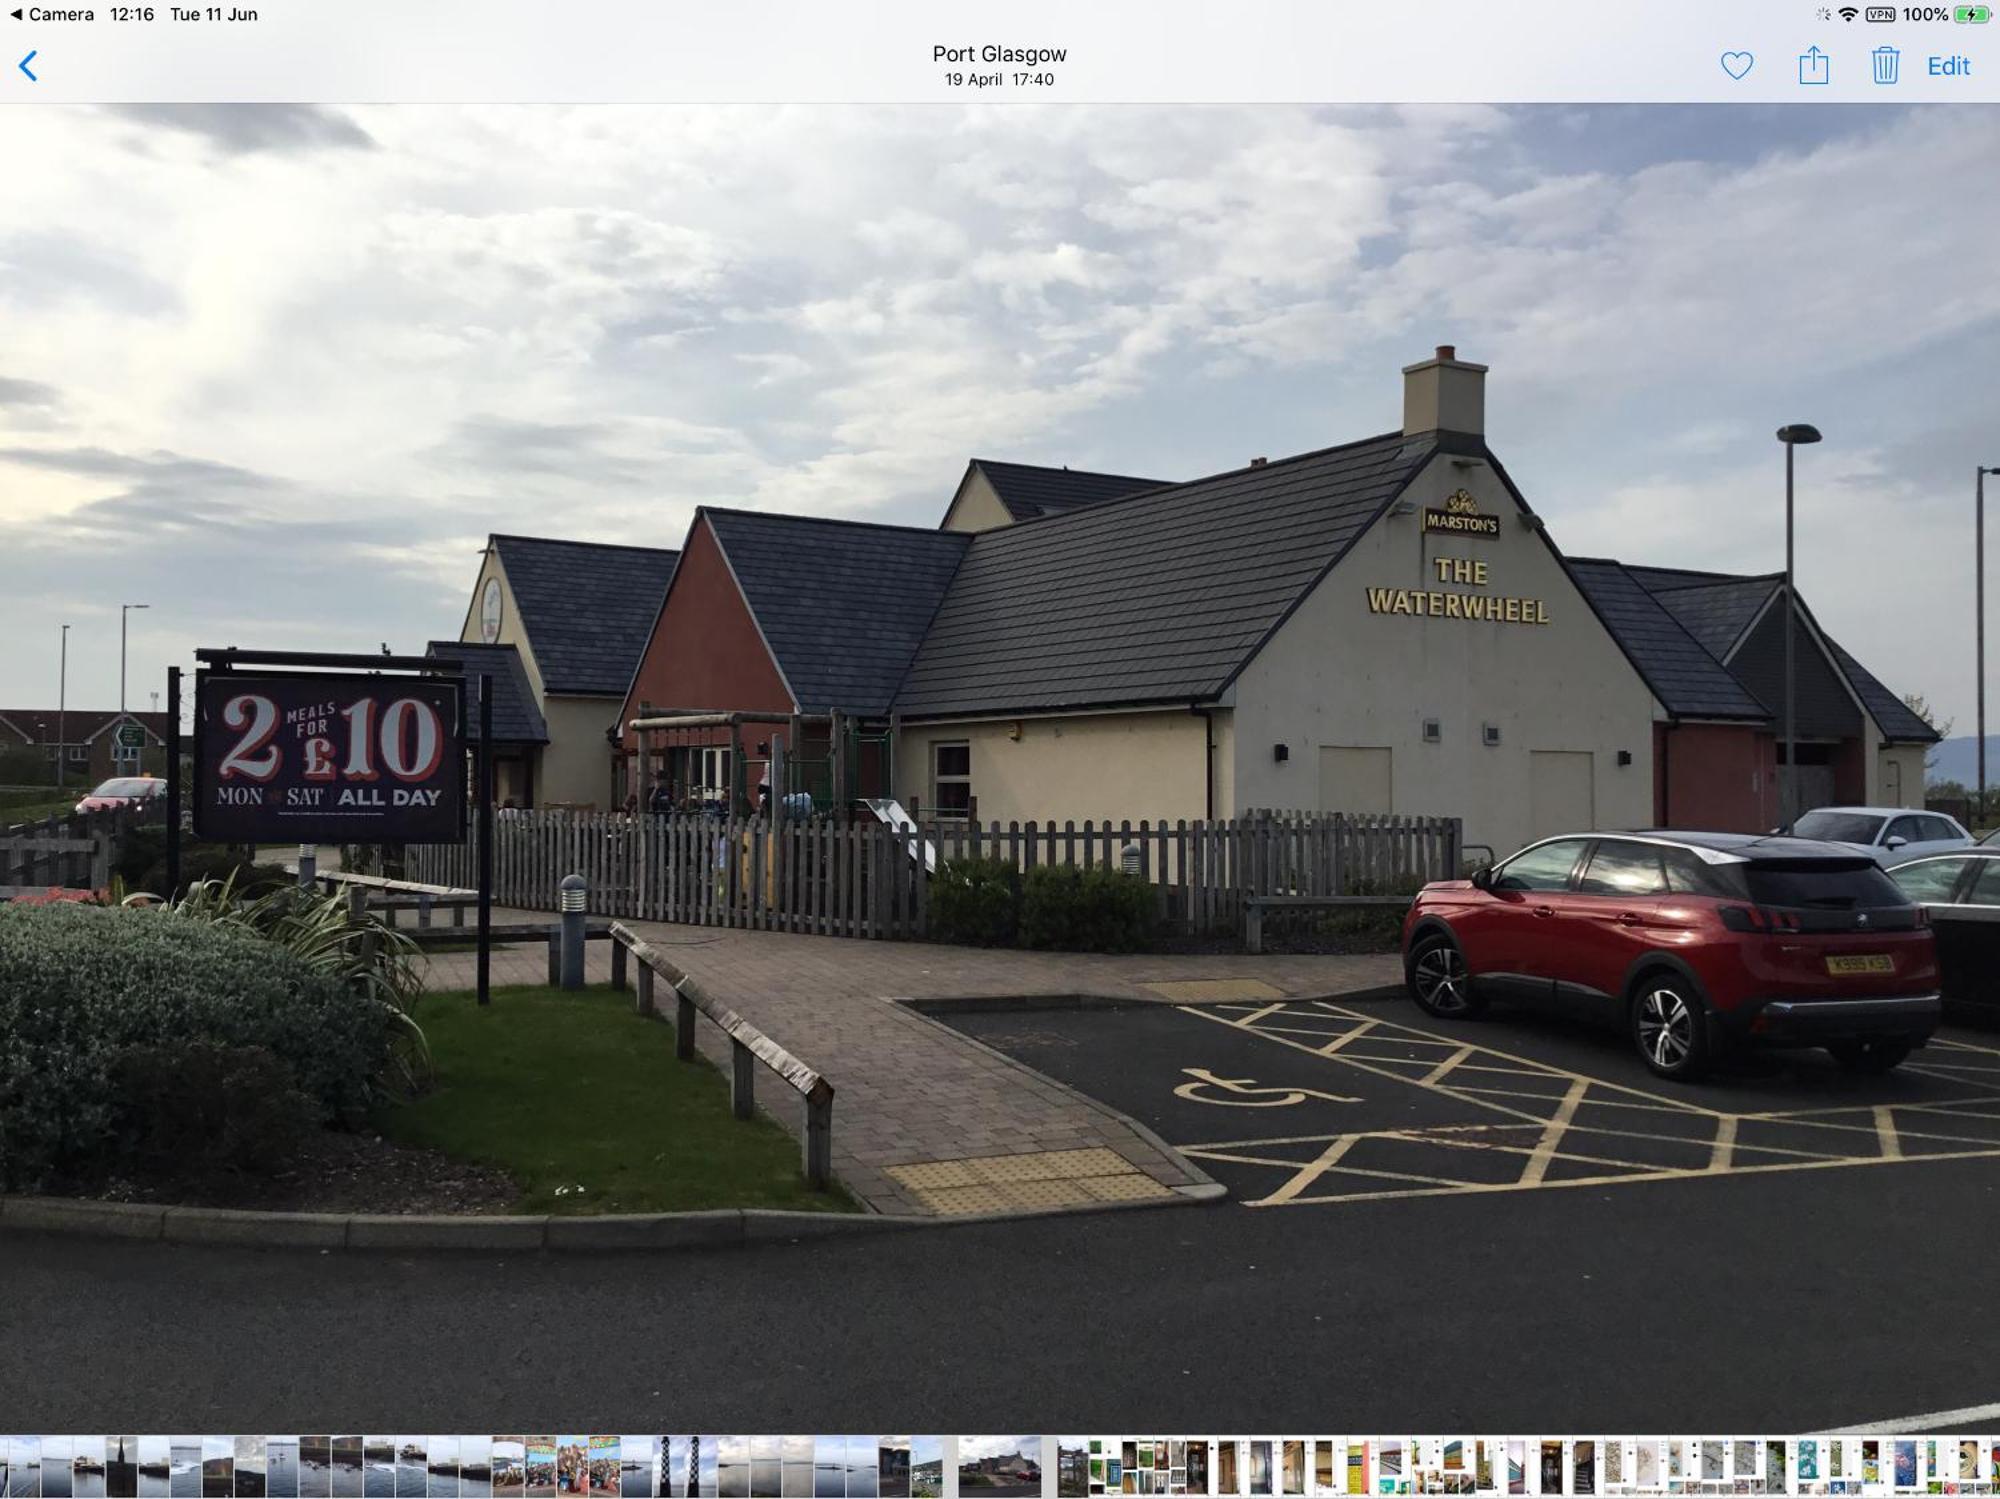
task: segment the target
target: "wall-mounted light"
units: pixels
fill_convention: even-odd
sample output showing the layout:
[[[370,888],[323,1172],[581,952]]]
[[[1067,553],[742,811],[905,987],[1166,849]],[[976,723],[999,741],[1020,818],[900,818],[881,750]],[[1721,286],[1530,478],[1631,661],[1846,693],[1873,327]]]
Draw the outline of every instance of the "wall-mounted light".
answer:
[[[1487,723],[1482,725],[1482,743],[1488,747],[1497,747],[1501,742],[1501,730],[1497,724]]]
[[[1019,742],[1023,736],[1023,724],[1019,721],[1013,721],[1008,730],[1008,738],[1014,742]]]
[[[1273,760],[1278,763],[1283,763],[1289,760],[1289,746],[1283,743],[1274,743],[1273,748]]]
[[[1441,720],[1434,718],[1427,718],[1422,721],[1422,738],[1425,743],[1441,743]]]
[[[1621,767],[1630,766],[1633,762],[1632,753],[1628,750],[1618,750],[1616,754],[1616,764]]]
[[[1393,517],[1406,517],[1415,513],[1416,507],[1414,503],[1408,500],[1399,500],[1393,504],[1388,513]]]

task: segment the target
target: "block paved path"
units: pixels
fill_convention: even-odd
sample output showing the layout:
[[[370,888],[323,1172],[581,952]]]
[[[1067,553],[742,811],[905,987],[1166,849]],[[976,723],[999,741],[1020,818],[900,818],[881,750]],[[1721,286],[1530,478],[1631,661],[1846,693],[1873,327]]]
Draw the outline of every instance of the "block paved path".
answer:
[[[922,1214],[1004,1211],[1160,1196],[1200,1178],[1107,1109],[911,1009],[900,1000],[977,997],[1033,999],[1081,994],[1156,1003],[1334,996],[1401,982],[1398,956],[1055,954],[634,922],[630,924],[702,985],[834,1083],[834,1169],[849,1188],[875,1211]],[[491,975],[496,986],[546,983],[547,948],[527,944],[496,948]],[[461,951],[429,959],[432,989],[471,988],[476,955]],[[759,1102],[795,1134],[802,1128],[801,1110],[759,1070]],[[609,943],[589,943],[588,980],[609,982]],[[700,1025],[704,1052],[720,1060],[724,1047],[713,1025]],[[549,920],[547,913],[496,910],[495,921]]]

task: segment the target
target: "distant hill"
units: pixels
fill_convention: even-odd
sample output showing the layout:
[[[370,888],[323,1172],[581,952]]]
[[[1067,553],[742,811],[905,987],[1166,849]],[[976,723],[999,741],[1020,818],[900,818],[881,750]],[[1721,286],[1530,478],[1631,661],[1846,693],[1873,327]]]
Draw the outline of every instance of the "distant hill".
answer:
[[[1944,739],[1935,748],[1934,763],[1927,771],[1927,783],[1954,780],[1969,787],[1975,784],[1977,776],[1977,737],[1973,735]],[[2000,735],[1989,734],[1986,741],[1986,752],[1989,786],[2000,785]]]

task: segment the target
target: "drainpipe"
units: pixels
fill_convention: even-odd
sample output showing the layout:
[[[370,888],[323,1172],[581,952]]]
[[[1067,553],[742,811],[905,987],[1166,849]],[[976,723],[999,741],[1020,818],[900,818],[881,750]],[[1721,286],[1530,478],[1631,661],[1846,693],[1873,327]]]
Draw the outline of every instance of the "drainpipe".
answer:
[[[1205,756],[1205,820],[1213,822],[1215,817],[1214,766],[1215,742],[1213,736],[1213,721],[1211,709],[1190,703],[1189,712],[1204,718]]]
[[[1658,825],[1664,829],[1672,829],[1674,825],[1671,815],[1671,743],[1673,735],[1680,725],[1674,722],[1666,724],[1659,740],[1660,776],[1660,792],[1658,812]]]

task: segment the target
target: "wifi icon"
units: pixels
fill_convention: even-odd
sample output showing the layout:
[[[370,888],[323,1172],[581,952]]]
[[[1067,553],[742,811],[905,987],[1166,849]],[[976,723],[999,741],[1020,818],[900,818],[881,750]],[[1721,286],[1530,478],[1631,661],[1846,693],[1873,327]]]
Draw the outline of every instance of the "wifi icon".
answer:
[[[1843,20],[1850,23],[1856,20],[1860,13],[1859,8],[1854,5],[1839,7],[1838,13]]]

